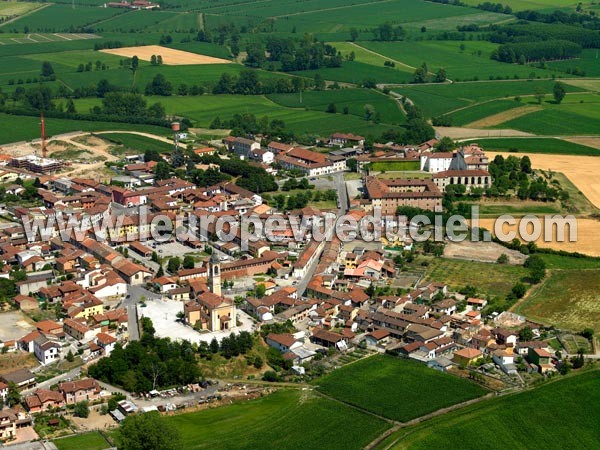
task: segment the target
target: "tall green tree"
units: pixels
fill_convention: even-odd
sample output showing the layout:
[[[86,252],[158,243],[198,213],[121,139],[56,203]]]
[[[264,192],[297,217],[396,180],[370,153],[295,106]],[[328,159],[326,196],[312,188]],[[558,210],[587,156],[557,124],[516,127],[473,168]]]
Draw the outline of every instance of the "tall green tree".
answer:
[[[553,90],[553,95],[556,102],[556,103],[560,104],[564,98],[566,94],[566,91],[564,83],[560,82],[556,82],[554,85]]]
[[[118,450],[181,450],[184,448],[179,431],[165,418],[161,416],[159,412],[153,411],[147,413],[131,415],[125,418],[116,436],[117,446]]]

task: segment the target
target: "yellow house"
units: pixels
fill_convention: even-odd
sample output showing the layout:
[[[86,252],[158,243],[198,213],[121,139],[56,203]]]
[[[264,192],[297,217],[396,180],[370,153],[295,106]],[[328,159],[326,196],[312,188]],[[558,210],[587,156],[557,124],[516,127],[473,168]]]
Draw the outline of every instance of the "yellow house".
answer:
[[[80,307],[72,318],[82,318],[86,319],[95,315],[104,313],[104,307],[103,303],[99,300],[94,300],[87,303]]]
[[[482,353],[480,350],[472,348],[462,348],[464,349],[457,350],[454,354],[453,361],[459,365],[463,366],[467,366],[472,364],[478,360],[482,358]]]

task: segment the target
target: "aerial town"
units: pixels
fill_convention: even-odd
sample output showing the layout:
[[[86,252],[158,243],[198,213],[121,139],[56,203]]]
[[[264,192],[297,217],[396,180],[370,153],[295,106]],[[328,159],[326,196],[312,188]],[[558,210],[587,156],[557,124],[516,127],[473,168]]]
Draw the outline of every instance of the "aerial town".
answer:
[[[203,188],[175,175],[157,179],[157,164],[171,164],[179,149],[147,162],[144,154],[128,155],[107,182],[64,175],[65,163],[42,156],[11,157],[3,154],[2,180],[9,183],[5,191],[20,195],[26,182],[35,183],[37,206],[5,208],[4,217],[12,218],[12,225],[2,227],[1,255],[3,279],[14,280],[17,314],[36,320],[20,334],[2,343],[2,353],[33,354],[39,365],[0,374],[3,401],[11,407],[4,410],[3,438],[9,442],[27,429],[34,438],[33,421],[62,416],[64,410],[78,416],[78,408],[97,411],[94,426],[112,427],[138,411],[172,411],[237,397],[247,381],[238,376],[235,383],[197,376],[177,386],[162,378],[128,380],[106,371],[113,352],[129,348],[147,334],[191,346],[199,352],[244,353],[260,345],[266,358],[253,357],[253,376],[264,380],[301,382],[345,364],[381,353],[412,360],[432,370],[455,373],[488,386],[523,387],[560,371],[567,361],[558,357],[549,341],[557,341],[558,332],[517,314],[488,306],[488,300],[471,285],[456,289],[430,276],[426,278],[407,270],[408,262],[420,254],[436,254],[445,244],[422,242],[406,234],[407,224],[378,242],[365,236],[344,243],[337,235],[319,242],[309,234],[297,241],[290,217],[298,217],[320,227],[328,216],[349,216],[359,221],[376,210],[392,217],[399,211],[439,211],[450,188],[461,187],[463,194],[491,189],[490,159],[478,144],[461,145],[452,151],[438,152],[440,141],[435,138],[417,145],[377,144],[366,151],[363,136],[335,133],[315,148],[233,136],[187,152],[198,159],[197,167],[220,173],[219,160],[235,160],[276,180],[282,187],[294,182],[307,188],[336,192],[325,208],[308,205],[290,210],[289,200],[278,203],[227,180]],[[213,222],[197,240],[158,234],[154,218],[201,217],[229,217],[229,239],[220,240],[221,232]],[[273,239],[244,240],[241,223],[246,216],[280,220]],[[89,225],[120,217],[106,232],[65,235],[58,222],[46,221],[61,216]],[[370,168],[381,162],[412,163],[417,170],[402,178],[388,178]],[[38,219],[53,224],[33,236],[24,223]],[[500,259],[516,258],[515,251],[490,242]],[[238,335],[250,340],[249,349],[229,348]]]

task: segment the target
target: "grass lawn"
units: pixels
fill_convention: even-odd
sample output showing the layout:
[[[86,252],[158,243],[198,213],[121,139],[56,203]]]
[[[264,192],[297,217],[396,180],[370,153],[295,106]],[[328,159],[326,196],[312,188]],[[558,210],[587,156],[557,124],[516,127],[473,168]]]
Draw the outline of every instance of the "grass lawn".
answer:
[[[438,417],[419,425],[399,430],[383,442],[379,448],[426,450],[438,448],[470,450],[488,449],[541,450],[562,450],[566,448],[597,448],[600,441],[600,429],[597,425],[600,420],[600,410],[597,406],[600,401],[600,372],[595,370],[555,381],[544,385],[536,389],[487,401]]]
[[[494,263],[489,263],[458,260],[443,258],[430,258],[426,275],[423,281],[434,281],[446,283],[453,289],[459,289],[467,285],[474,285],[480,294],[493,296],[504,297],[509,293],[513,285],[527,275],[527,271],[523,266],[505,265],[501,265]]]
[[[181,431],[185,449],[263,449],[267,447],[280,450],[306,448],[333,449],[361,449],[389,426],[386,422],[333,401],[322,398],[311,391],[283,390],[259,399],[198,412],[179,415],[167,419]]]
[[[484,395],[486,391],[479,386],[467,380],[433,370],[421,363],[385,355],[377,355],[343,367],[315,381],[320,391],[335,398],[386,417],[405,422],[445,407]]]
[[[516,148],[519,152],[553,154],[565,154],[587,156],[600,156],[600,150],[583,145],[559,139],[549,138],[494,138],[490,139],[476,139],[470,142],[475,142],[479,144],[485,149],[491,151],[508,151]],[[517,151],[515,156],[519,156]]]
[[[111,446],[110,445],[99,432],[91,432],[89,433],[81,434],[55,440],[53,442],[59,450],[103,450]]]
[[[369,165],[371,171],[418,171],[420,167],[420,161],[395,161],[393,162],[374,162]]]
[[[106,139],[113,143],[134,151],[142,152],[146,150],[156,150],[160,152],[169,152],[173,150],[173,145],[165,142],[138,135],[123,133],[104,133],[98,135],[101,139]]]
[[[551,272],[541,286],[515,308],[515,312],[544,323],[550,323],[558,327],[578,332],[587,327],[600,331],[600,269],[581,270],[557,271]]]

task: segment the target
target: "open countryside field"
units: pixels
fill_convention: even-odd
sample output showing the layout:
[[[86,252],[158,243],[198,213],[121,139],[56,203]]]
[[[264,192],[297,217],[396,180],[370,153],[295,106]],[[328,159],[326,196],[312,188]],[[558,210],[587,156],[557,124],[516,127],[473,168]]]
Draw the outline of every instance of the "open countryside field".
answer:
[[[568,227],[559,227],[564,230],[564,242],[560,241],[557,235],[557,228],[553,227],[552,231],[548,228],[549,240],[545,238],[546,228],[542,225],[540,229],[540,237],[535,241],[538,246],[542,248],[548,248],[570,252],[577,252],[592,256],[600,256],[600,221],[597,219],[577,218],[576,234],[573,235],[574,240],[570,241],[570,232]],[[514,225],[504,224],[499,224],[502,228],[504,233],[516,232],[519,228],[521,219],[517,218]],[[479,225],[493,233],[496,219],[482,218]],[[562,210],[560,214],[566,214]],[[534,229],[530,227],[530,231]]]
[[[318,91],[308,91],[301,94],[273,94],[267,95],[267,98],[280,105],[292,108],[307,108],[312,110],[325,111],[332,102],[335,105],[337,112],[343,112],[344,108],[348,107],[348,113],[359,117],[364,118],[366,110],[370,107],[374,111],[380,113],[382,120],[387,123],[394,123],[401,124],[405,122],[405,117],[397,101],[377,91],[368,89],[339,89],[341,90]]]
[[[133,126],[127,123],[107,122],[46,118],[46,135],[49,137],[64,133],[78,131],[97,131],[130,130],[133,128],[137,131],[143,131],[159,135],[169,135],[172,133],[169,129],[156,126],[146,125],[137,125]],[[0,120],[3,125],[0,129],[0,145],[10,143],[35,139],[39,139],[40,135],[39,117],[35,116],[19,116],[0,113]]]
[[[334,398],[395,420],[405,422],[440,409],[484,395],[488,391],[467,380],[433,370],[421,363],[385,355],[377,355],[343,367],[315,381],[318,390]]]
[[[423,62],[427,63],[428,70],[434,73],[440,68],[445,68],[448,77],[454,81],[469,80],[486,80],[491,78],[504,77],[512,78],[516,75],[520,78],[527,78],[534,72],[534,77],[549,78],[556,72],[535,68],[499,62],[490,58],[492,51],[497,48],[497,44],[484,41],[469,41],[465,42],[449,41],[430,41],[368,42],[359,42],[359,45],[392,59],[414,67],[420,66]],[[466,48],[461,51],[461,45]]]
[[[531,295],[518,303],[515,312],[522,314],[532,319],[561,328],[579,332],[588,326],[600,332],[600,270],[596,269],[581,270],[555,271],[550,273],[547,279],[543,281],[541,286],[535,289]]]
[[[250,113],[259,118],[265,116],[271,120],[276,118],[282,120],[285,124],[287,129],[300,134],[305,133],[322,135],[326,136],[332,132],[343,131],[377,135],[393,126],[385,123],[385,119],[379,124],[370,123],[363,118],[351,114],[345,115],[340,112],[333,114],[317,111],[309,111],[302,109],[287,108],[277,104],[263,96],[223,95],[205,95],[197,97],[147,97],[148,103],[161,102],[169,114],[184,116],[196,121],[196,126],[207,128],[216,116],[222,120],[230,119],[236,114]],[[83,99],[74,101],[78,111],[85,112],[94,106],[100,104],[100,99]]]
[[[600,400],[600,372],[596,370],[547,383],[536,389],[479,403],[409,428],[402,429],[390,436],[378,448],[421,450],[436,448],[459,448],[463,450],[476,450],[481,448],[527,450],[563,450],[566,442],[570,448],[597,448],[600,441],[600,429],[596,425],[600,419],[600,412],[596,406]]]
[[[516,156],[520,156],[519,153],[563,154],[568,155],[593,156],[600,156],[600,149],[594,148],[560,139],[548,138],[497,138],[493,139],[476,139],[468,142],[475,142],[482,146],[486,151],[500,151],[504,152],[518,150]]]
[[[384,421],[341,404],[321,397],[311,391],[283,390],[259,399],[237,403],[232,405],[198,412],[178,415],[167,419],[181,432],[185,449],[264,449],[267,442],[269,448],[284,449],[312,448],[329,449],[361,449],[387,428],[388,424]]]
[[[533,95],[538,89],[549,95],[552,91],[555,82],[549,80],[520,80],[516,81],[509,81],[464,83],[421,85],[394,87],[394,91],[406,96],[422,109],[427,116],[435,116],[449,113],[459,108],[469,106],[489,100],[511,98],[518,96]],[[574,86],[566,86],[567,92],[582,92],[581,88]],[[471,121],[491,115],[484,110],[480,117],[472,117]]]
[[[68,32],[74,28],[85,27],[123,13],[123,10],[116,8],[105,8],[82,6],[74,8],[70,5],[52,4],[51,5],[27,15],[7,24],[0,24],[0,29],[15,30],[23,32]]]
[[[543,9],[552,10],[570,6],[575,6],[578,4],[572,0],[507,0],[502,4],[509,5],[514,11],[529,10],[536,10]],[[467,5],[476,6],[481,3],[479,0],[463,0]]]
[[[597,119],[600,115],[600,94],[575,94],[566,96],[560,105],[547,101],[542,104],[543,109],[494,125],[498,128],[511,128],[541,135],[559,136],[564,135],[591,135],[600,134],[600,123]]]
[[[0,18],[19,16],[36,9],[41,6],[37,3],[32,2],[16,1],[2,1],[0,4]]]
[[[155,45],[132,47],[126,47],[122,48],[101,50],[101,52],[108,53],[114,55],[130,58],[137,55],[139,59],[146,61],[151,61],[152,55],[161,56],[165,65],[186,65],[221,64],[225,64],[230,63],[230,61],[218,58],[183,51]]]
[[[586,77],[596,77],[600,76],[600,57],[598,49],[584,49],[579,58],[568,60],[548,62],[548,65],[551,69],[558,70],[565,72],[570,69],[575,69],[584,70]]]
[[[499,265],[494,263],[490,263],[440,258],[428,258],[429,265],[426,268],[426,274],[423,281],[435,281],[448,284],[454,290],[458,290],[468,285],[473,285],[477,287],[478,293],[485,296],[493,296],[504,297],[509,293],[513,285],[527,275],[527,270],[521,266],[507,265]]]

